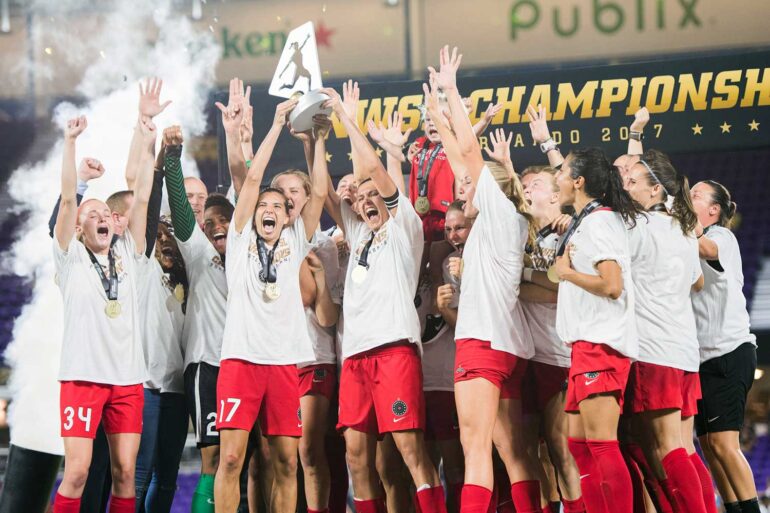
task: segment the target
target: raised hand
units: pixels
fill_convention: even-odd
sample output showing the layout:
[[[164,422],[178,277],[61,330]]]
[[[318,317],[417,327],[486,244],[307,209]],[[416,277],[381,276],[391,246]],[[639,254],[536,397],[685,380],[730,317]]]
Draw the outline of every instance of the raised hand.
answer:
[[[330,99],[323,103],[323,108],[331,108],[338,118],[342,119],[342,117],[351,117],[348,116],[340,96],[333,88],[322,88],[320,91],[327,95]],[[355,123],[355,118],[349,118],[352,119]]]
[[[487,155],[493,160],[500,163],[509,162],[511,158],[510,144],[512,140],[513,133],[511,131],[506,139],[505,132],[502,128],[498,128],[490,133],[489,140],[492,146],[492,151],[488,146],[484,148]]]
[[[219,102],[215,102],[215,106],[222,112],[222,122],[226,133],[232,134],[236,133],[240,134],[241,126],[243,122],[244,115],[243,98],[243,82],[236,77],[230,80],[229,89],[228,105],[226,106]]]
[[[171,101],[167,101],[161,104],[159,99],[161,92],[163,81],[157,78],[148,78],[143,89],[141,81],[139,85],[140,96],[139,103],[139,112],[140,116],[152,118],[164,111]]]
[[[390,120],[389,126],[384,132],[385,139],[396,146],[403,147],[406,143],[412,132],[411,128],[403,132],[402,133],[403,121],[403,116],[395,110]]]
[[[66,127],[64,131],[65,139],[73,141],[87,128],[87,120],[85,116],[79,116],[81,117],[74,118],[68,121]]]
[[[342,103],[346,113],[352,120],[356,121],[357,117],[358,105],[360,94],[358,83],[348,79],[347,83],[343,83],[343,93],[342,97],[343,99]]]
[[[423,84],[424,95],[427,112],[434,124],[438,125],[440,123],[449,127],[451,127],[451,123],[444,112],[440,107],[438,97],[438,90],[437,83],[432,76],[430,82],[430,88],[427,84]]]
[[[489,124],[496,115],[501,111],[503,107],[503,103],[498,103],[494,104],[490,104],[484,113],[483,117],[485,121]]]
[[[373,120],[368,120],[367,123],[368,134],[370,135],[373,140],[379,144],[386,140],[385,135],[385,130],[384,126],[379,124],[375,124]]]
[[[297,104],[298,100],[296,99],[290,99],[280,103],[276,106],[276,110],[273,122],[273,126],[284,127],[287,123],[289,114]]]
[[[630,128],[631,131],[642,132],[648,123],[650,119],[650,113],[646,107],[643,107],[635,112],[634,120],[631,125]]]
[[[527,106],[527,113],[530,117],[530,121],[529,125],[533,139],[536,143],[541,144],[550,138],[550,133],[547,125],[545,108],[541,105],[538,105],[537,109],[532,105]]]
[[[177,125],[167,127],[167,128],[163,130],[163,144],[166,146],[177,146],[182,145],[183,141],[182,128]]]
[[[458,54],[458,48],[454,47],[450,55],[449,46],[446,45],[440,49],[440,67],[438,72],[432,67],[427,67],[432,77],[434,77],[438,87],[444,91],[448,91],[452,89],[456,89],[456,74],[462,59],[462,54]]]
[[[559,235],[563,235],[566,231],[573,218],[567,214],[561,214],[552,221],[550,226]]]
[[[147,117],[141,117],[139,124],[139,128],[141,133],[142,141],[147,147],[153,147],[156,139],[157,130],[151,118]]]
[[[328,116],[322,114],[318,114],[313,117],[314,126],[312,130],[313,136],[315,140],[322,139],[327,139],[332,126],[331,121]]]
[[[87,182],[93,179],[99,178],[105,173],[105,169],[101,162],[94,158],[84,158],[79,165],[77,172],[78,180],[82,182]]]
[[[249,143],[252,141],[253,135],[253,108],[250,103],[251,87],[249,85],[242,97],[242,103],[243,115],[240,127],[240,131],[241,141]]]

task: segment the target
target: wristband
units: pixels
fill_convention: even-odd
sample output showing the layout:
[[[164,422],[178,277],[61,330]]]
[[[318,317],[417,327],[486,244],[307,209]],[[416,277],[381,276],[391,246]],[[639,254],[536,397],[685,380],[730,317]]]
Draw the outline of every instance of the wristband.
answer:
[[[87,182],[86,182],[79,179],[77,181],[77,195],[83,196],[87,190],[88,186]]]
[[[398,205],[399,193],[398,188],[395,193],[392,195],[388,197],[384,197],[383,199],[385,204],[388,209],[392,209],[397,207]]]
[[[531,282],[534,269],[525,267],[523,270],[522,279],[523,281],[527,282]]]
[[[629,136],[630,140],[635,140],[640,142],[643,138],[643,132],[639,131],[630,131]]]
[[[699,239],[705,235],[705,231],[706,230],[702,231],[700,235],[696,235],[696,239]]]
[[[553,139],[549,137],[547,140],[540,144],[540,148],[543,154],[547,153],[552,150],[557,149],[559,148]]]

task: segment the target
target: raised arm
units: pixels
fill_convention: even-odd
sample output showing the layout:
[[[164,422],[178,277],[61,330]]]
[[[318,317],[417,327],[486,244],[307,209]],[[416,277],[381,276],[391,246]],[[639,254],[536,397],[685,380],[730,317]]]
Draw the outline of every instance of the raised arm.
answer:
[[[174,232],[175,237],[180,241],[185,242],[192,236],[196,223],[195,216],[187,197],[184,185],[184,178],[181,165],[182,141],[181,131],[175,134],[177,138],[167,137],[164,130],[165,153],[163,170]]]
[[[101,177],[104,173],[105,169],[99,160],[92,158],[84,158],[79,165],[77,173],[77,182],[76,205],[79,206],[88,187],[88,181]],[[60,205],[61,198],[59,198],[56,203],[49,221],[49,236],[53,238]]]
[[[499,128],[489,134],[489,139],[493,149],[491,151],[489,147],[484,148],[486,153],[491,159],[500,164],[508,171],[510,175],[516,174],[512,162],[511,157],[510,144],[512,140],[513,133],[511,131],[506,139],[505,132],[502,128]]]
[[[273,122],[271,127],[255,154],[242,188],[235,209],[233,220],[237,232],[241,233],[250,221],[255,210],[260,191],[261,184],[264,172],[271,157],[281,131],[286,124],[288,113],[296,106],[297,100],[287,100],[277,105]]]
[[[396,185],[390,177],[381,162],[374,149],[359,128],[355,120],[351,119],[345,111],[343,107],[340,95],[332,88],[325,88],[321,90],[331,98],[324,105],[331,107],[347,130],[351,144],[352,152],[358,152],[360,160],[358,170],[354,164],[354,173],[359,182],[366,177],[371,177],[380,195],[385,198],[393,196],[397,191]]]
[[[64,142],[62,159],[61,192],[60,203],[54,232],[60,248],[65,252],[74,235],[77,222],[77,174],[75,166],[76,150],[76,138],[87,128],[87,121],[84,115],[79,117],[69,120],[64,132]]]
[[[328,192],[330,178],[329,175],[325,156],[326,152],[325,143],[326,137],[328,136],[331,125],[327,123],[317,124],[314,128],[314,142],[315,146],[314,151],[315,159],[312,171],[310,174],[311,184],[311,191],[310,196],[303,208],[301,214],[306,231],[306,235],[308,240],[312,239],[318,227],[321,215]]]
[[[151,191],[147,211],[147,220],[145,232],[145,240],[146,244],[145,251],[145,255],[149,258],[153,257],[155,243],[157,239],[157,231],[159,222],[162,199],[163,179],[163,174],[162,165],[159,166],[157,157],[156,156],[153,174]],[[165,153],[165,144],[163,144],[159,153]]]
[[[560,169],[564,159],[558,147],[551,137],[547,124],[545,107],[538,105],[537,109],[530,104],[527,108],[527,113],[530,119],[529,125],[534,142],[541,146],[541,150],[544,147],[550,166],[555,169]]]
[[[493,104],[491,102],[480,119],[477,123],[473,125],[473,131],[476,136],[480,137],[483,133],[490,125],[492,120],[503,107],[503,103],[497,103]]]
[[[248,164],[253,157],[253,108],[250,103],[251,91],[251,86],[247,86],[244,94],[243,95],[243,118],[240,126],[241,146],[244,158]]]
[[[214,103],[222,113],[222,123],[225,131],[228,165],[236,198],[238,198],[247,173],[246,162],[241,145],[241,127],[244,115],[243,108],[243,82],[236,77],[230,80],[228,105],[226,106],[219,102]]]
[[[145,235],[146,237],[147,214],[153,179],[153,174],[155,155],[154,151],[156,136],[156,127],[149,118],[144,118],[140,121],[142,136],[142,153],[134,190],[134,202],[129,214],[128,228],[134,241],[137,255],[145,253],[146,246]]]
[[[402,133],[403,123],[403,117],[399,112],[394,112],[389,122],[389,127],[384,129],[382,125],[376,126],[371,119],[368,123],[369,132],[373,139],[384,149],[389,145],[395,150],[391,151],[386,149],[387,155],[386,161],[388,173],[400,191],[405,194],[406,188],[401,165],[406,159],[403,154],[403,147],[407,142],[412,130],[408,129]]]
[[[643,107],[635,112],[634,120],[631,125],[628,143],[627,153],[630,155],[642,155],[643,151],[642,135],[644,130],[650,119],[650,113],[646,107]]]
[[[468,174],[466,162],[461,151],[459,143],[449,124],[449,121],[441,110],[438,98],[438,89],[434,80],[430,80],[430,88],[427,84],[423,84],[423,89],[425,97],[425,102],[428,113],[440,137],[451,168],[457,182],[462,182]]]
[[[142,142],[141,121],[142,117],[152,119],[164,111],[171,101],[167,101],[161,104],[159,99],[162,89],[163,81],[157,78],[150,78],[146,80],[144,87],[139,82],[139,99],[138,110],[139,116],[133,132],[128,155],[125,174],[128,189],[133,190],[138,168],[142,154]]]

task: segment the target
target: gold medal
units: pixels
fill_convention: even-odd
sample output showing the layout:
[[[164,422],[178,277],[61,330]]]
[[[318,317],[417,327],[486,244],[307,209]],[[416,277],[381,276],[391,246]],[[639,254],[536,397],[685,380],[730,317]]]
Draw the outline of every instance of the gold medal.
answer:
[[[265,295],[269,301],[274,301],[280,297],[280,289],[277,283],[267,283],[265,287]]]
[[[182,284],[177,284],[174,289],[173,294],[174,292],[174,296],[179,303],[183,303],[184,301],[185,296],[184,287]]]
[[[423,196],[419,196],[415,203],[415,209],[418,214],[423,215],[427,213],[430,209],[430,202],[427,197]]]
[[[367,277],[368,269],[361,265],[356,265],[351,274],[352,280],[354,283],[359,284],[363,283]]]
[[[560,280],[557,273],[555,268],[555,264],[549,267],[547,271],[547,276],[550,281],[554,283],[558,283],[561,281]]]
[[[121,315],[122,308],[121,304],[116,300],[109,300],[105,307],[105,313],[108,317],[114,319]]]

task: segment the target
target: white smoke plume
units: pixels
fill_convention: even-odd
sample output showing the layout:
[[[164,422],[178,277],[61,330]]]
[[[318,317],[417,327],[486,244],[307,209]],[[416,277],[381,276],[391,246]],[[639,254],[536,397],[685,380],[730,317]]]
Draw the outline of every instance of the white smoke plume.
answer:
[[[214,84],[214,73],[220,51],[210,33],[196,30],[182,12],[172,9],[170,0],[143,0],[99,2],[98,23],[92,23],[87,34],[77,33],[69,22],[75,16],[91,16],[87,7],[97,5],[87,0],[36,0],[31,8],[40,11],[39,19],[52,20],[37,36],[53,47],[55,64],[46,63],[46,70],[55,81],[57,71],[70,66],[84,67],[85,71],[75,93],[86,100],[79,106],[64,102],[56,107],[53,122],[61,128],[71,116],[86,115],[89,128],[77,139],[77,162],[85,156],[101,159],[107,171],[103,177],[90,183],[86,196],[104,199],[113,192],[126,188],[124,177],[125,161],[137,116],[138,84],[143,77],[158,76],[164,81],[161,101],[172,100],[171,106],[154,120],[159,129],[172,124],[181,124],[186,137],[200,135],[206,127],[205,106],[208,92]],[[59,192],[62,144],[58,141],[43,161],[16,169],[9,183],[10,194],[26,213],[19,229],[21,237],[4,257],[14,273],[34,278],[33,300],[23,310],[14,327],[13,340],[6,353],[6,358],[13,367],[11,382],[13,400],[9,415],[13,443],[21,447],[54,454],[63,453],[59,430],[58,371],[63,321],[61,296],[54,282],[52,240],[48,234],[48,219]],[[182,157],[186,175],[198,173],[194,160]],[[26,62],[23,66],[35,66],[39,64]]]

